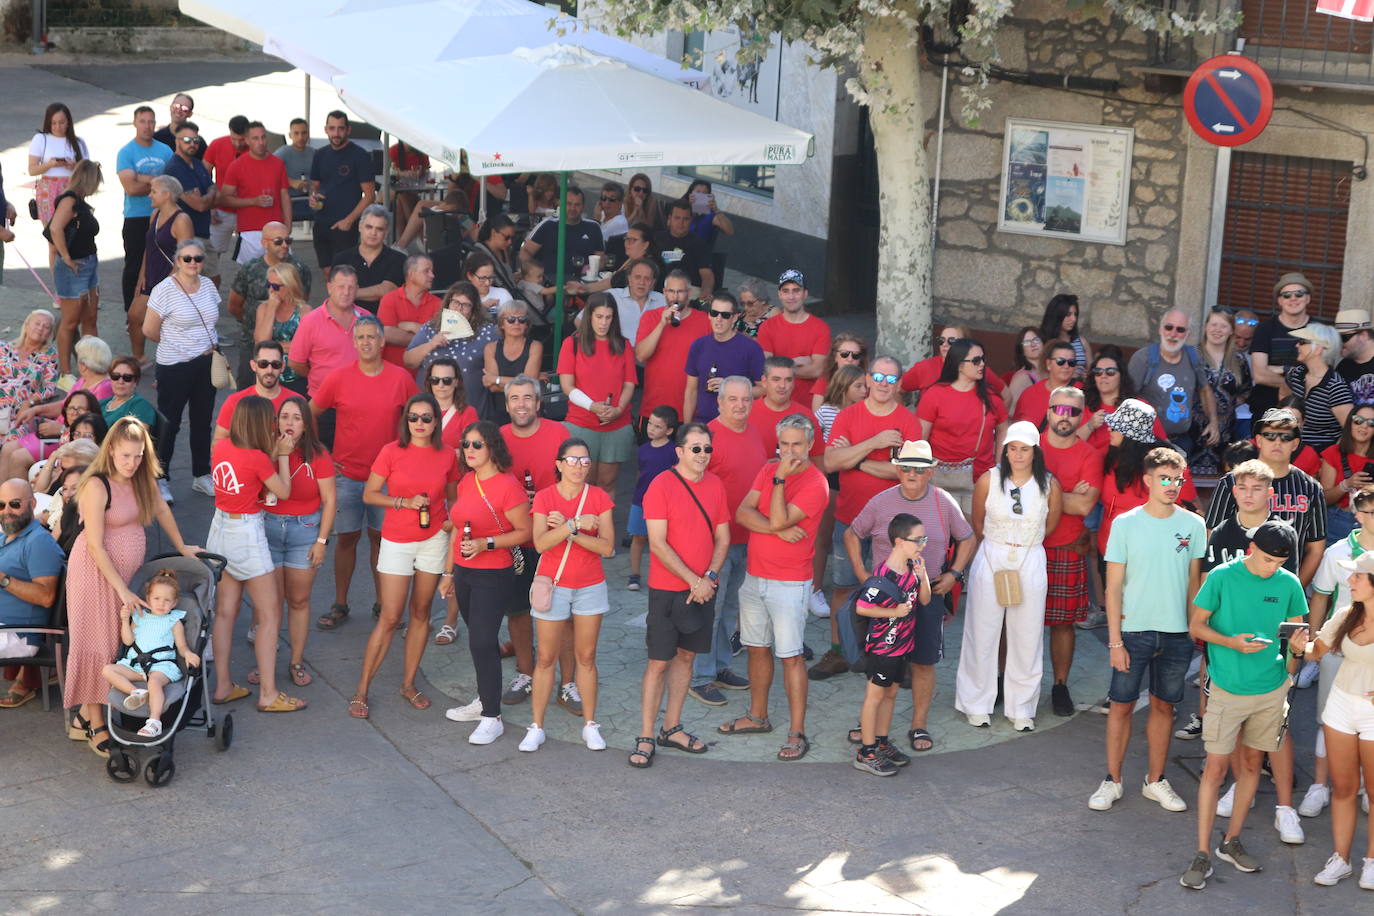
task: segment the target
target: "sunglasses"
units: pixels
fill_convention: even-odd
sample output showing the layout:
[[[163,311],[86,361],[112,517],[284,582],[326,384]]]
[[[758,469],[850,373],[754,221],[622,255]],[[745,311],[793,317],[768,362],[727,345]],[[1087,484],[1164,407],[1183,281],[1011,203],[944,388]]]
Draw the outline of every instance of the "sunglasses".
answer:
[[[119,382],[132,382],[137,381],[138,377],[134,374],[130,373],[126,373],[110,372],[109,377],[112,381]]]
[[[515,234],[514,232],[504,233],[498,233],[499,236],[509,243],[514,240]]]
[[[474,274],[472,279],[480,281],[491,282],[494,278],[494,274],[490,273],[485,274]]]
[[[434,415],[429,413],[422,414],[414,413],[407,413],[407,421],[411,423],[432,423],[434,420]],[[469,444],[465,443],[465,447]]]
[[[943,336],[937,338],[937,342],[951,345],[960,339],[955,336]]]
[[[1049,408],[1051,412],[1058,416],[1075,417],[1082,414],[1083,408],[1071,405],[1053,405]]]
[[[1023,515],[1022,494],[1020,487],[1015,487],[1010,492],[1010,496],[1012,500],[1012,510],[1015,515]]]
[[[26,504],[26,500],[20,499],[12,499],[7,502],[0,504],[7,507],[12,510],[21,510]]]
[[[454,385],[456,381],[456,376],[435,377],[431,375],[427,378],[431,385]]]
[[[522,325],[529,323],[529,318],[526,316],[508,316],[504,319],[507,324],[518,324]]]
[[[1352,416],[1351,419],[1352,424],[1360,426],[1374,426],[1374,417],[1370,417]]]
[[[985,363],[985,357],[981,355],[969,358],[960,361],[977,365],[981,365]]]
[[[1049,361],[1060,367],[1074,364],[1076,360],[1073,358],[1068,358],[1059,357],[1055,358],[1051,358]]]
[[[648,192],[648,188],[643,186],[632,186],[630,189],[632,193],[640,194],[644,194]]]
[[[591,459],[587,456],[566,456],[560,459],[565,464],[574,467],[588,467],[591,463]]]
[[[1259,323],[1258,319],[1250,318],[1241,318],[1239,317],[1234,319],[1235,325],[1254,327]]]
[[[600,201],[606,203],[619,202],[620,198],[618,197],[602,195],[600,198]]]
[[[292,244],[293,240],[291,237],[281,237],[268,240],[270,244],[288,246]]]
[[[1297,434],[1290,432],[1272,432],[1266,431],[1257,434],[1261,437],[1272,442],[1281,442],[1288,443],[1293,441],[1298,438]]]
[[[862,359],[862,351],[855,351],[841,350],[836,353],[837,358],[852,359]]]
[[[185,136],[178,138],[179,142],[187,144],[195,144],[199,139],[195,136]]]
[[[1180,487],[1184,484],[1185,480],[1183,476],[1172,477],[1170,476],[1161,476],[1157,478],[1159,484],[1167,488],[1176,486]]]
[[[879,372],[870,372],[870,378],[876,382],[884,382],[888,384],[896,384],[899,380],[899,376],[892,374],[886,374]]]
[[[1113,367],[1097,367],[1092,370],[1092,374],[1096,377],[1113,377],[1119,374],[1120,369]]]
[[[174,103],[170,107],[174,110],[190,113],[193,111],[193,107],[184,104]]]
[[[734,313],[730,311],[722,311],[711,309],[708,313],[711,318],[724,319],[730,319],[734,317]]]
[[[254,364],[260,369],[267,369],[280,370],[284,367],[284,362],[280,360],[257,359]]]
[[[486,443],[480,440],[465,440],[461,442],[461,447],[465,450],[481,450],[486,447]]]
[[[710,445],[702,446],[697,445],[688,447],[684,446],[684,450],[697,454],[703,453],[710,454],[713,452],[713,446]]]
[[[1043,340],[1039,336],[1026,338],[1022,342],[1022,346],[1029,346],[1043,343]]]
[[[269,281],[267,285],[270,291],[279,291],[284,288],[282,283],[273,283]]]
[[[184,263],[202,263],[206,260],[204,255],[198,255],[194,256],[190,255],[184,255],[179,258]]]
[[[1302,298],[1310,296],[1310,292],[1304,290],[1302,291],[1294,291],[1282,292],[1278,294],[1278,298],[1283,299],[1289,299]]]
[[[1168,333],[1187,333],[1189,327],[1185,326],[1179,326],[1171,324],[1163,324],[1162,329]]]

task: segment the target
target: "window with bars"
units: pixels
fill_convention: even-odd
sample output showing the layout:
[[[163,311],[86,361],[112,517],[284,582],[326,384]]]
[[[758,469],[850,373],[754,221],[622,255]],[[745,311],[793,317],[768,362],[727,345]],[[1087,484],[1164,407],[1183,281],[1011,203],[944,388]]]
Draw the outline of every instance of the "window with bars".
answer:
[[[1351,163],[1332,160],[1236,152],[1231,163],[1218,297],[1218,304],[1235,308],[1251,308],[1263,316],[1274,313],[1273,283],[1285,272],[1301,271],[1315,287],[1308,313],[1330,322],[1339,310],[1350,198]]]

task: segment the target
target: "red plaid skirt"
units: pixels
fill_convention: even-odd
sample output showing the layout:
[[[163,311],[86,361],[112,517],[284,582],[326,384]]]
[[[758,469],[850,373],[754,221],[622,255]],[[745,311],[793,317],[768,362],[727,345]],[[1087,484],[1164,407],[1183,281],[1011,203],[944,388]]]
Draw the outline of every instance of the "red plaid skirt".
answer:
[[[1045,608],[1045,625],[1073,624],[1085,620],[1088,612],[1087,566],[1084,557],[1066,548],[1060,547],[1045,547],[1048,584]]]

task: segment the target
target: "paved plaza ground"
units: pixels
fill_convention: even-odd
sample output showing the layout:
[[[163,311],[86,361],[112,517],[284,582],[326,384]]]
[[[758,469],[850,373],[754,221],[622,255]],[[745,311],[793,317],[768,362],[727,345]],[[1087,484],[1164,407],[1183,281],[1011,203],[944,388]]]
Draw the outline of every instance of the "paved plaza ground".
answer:
[[[351,720],[345,713],[370,625],[371,581],[364,571],[354,579],[353,616],[337,633],[312,632],[307,657],[316,683],[297,691],[312,707],[290,717],[258,715],[249,701],[235,704],[235,744],[223,754],[196,731],[178,736],[176,780],[165,789],[113,784],[96,756],[63,735],[59,714],[35,703],[0,714],[0,913],[71,913],[149,910],[183,913],[655,913],[672,912],[1037,913],[1369,912],[1374,896],[1355,887],[1317,888],[1309,880],[1330,854],[1328,817],[1306,821],[1308,844],[1285,848],[1271,827],[1272,790],[1266,783],[1245,839],[1266,870],[1245,876],[1222,864],[1203,893],[1184,892],[1176,883],[1193,847],[1193,815],[1168,813],[1139,796],[1144,750],[1140,716],[1126,771],[1127,794],[1111,813],[1091,812],[1085,801],[1102,776],[1104,718],[1088,712],[1057,720],[1044,705],[1034,735],[1013,735],[1000,717],[992,730],[971,730],[951,710],[959,622],[950,627],[931,724],[938,744],[895,778],[880,781],[850,768],[844,732],[856,719],[862,679],[852,674],[811,686],[811,755],[799,765],[772,760],[783,736],[718,738],[714,726],[745,709],[747,693],[735,692],[720,710],[688,700],[688,724],[714,746],[701,758],[662,749],[652,770],[629,769],[624,753],[637,731],[645,594],[624,591],[627,558],[623,551],[607,565],[614,596],[600,648],[602,721],[611,748],[595,754],[580,746],[575,720],[557,708],[547,715],[551,741],[536,755],[516,752],[529,707],[509,708],[506,735],[494,746],[473,748],[442,708],[472,698],[473,679],[466,641],[427,650],[421,684],[436,706],[415,712],[398,697],[400,661],[395,647],[373,688],[371,720]],[[300,106],[300,77],[271,70],[260,61],[82,67],[10,56],[0,61],[0,158],[10,196],[23,208],[23,150],[47,101],[66,100],[97,156],[111,164],[136,104],[152,98],[160,115],[174,90],[190,89],[209,136],[239,111],[281,124]],[[96,204],[102,219],[103,335],[121,350],[117,195],[108,191]],[[11,247],[0,288],[0,334],[11,334],[43,297]],[[203,544],[211,501],[190,491],[185,442],[172,466],[176,511],[189,540]],[[1081,637],[1072,690],[1080,703],[1101,698],[1108,678],[1101,630]],[[1303,791],[1309,781],[1315,690],[1298,693],[1293,724]],[[1197,742],[1175,742],[1167,775],[1190,805],[1196,794]],[[24,221],[19,249],[35,263],[45,255],[33,224]],[[240,621],[231,670],[241,683],[251,662]],[[322,611],[332,598],[331,564],[318,577],[313,604]],[[819,653],[829,644],[824,621],[811,621],[807,640]],[[904,731],[909,698],[897,703],[896,731]],[[772,712],[776,723],[786,719],[777,684]],[[318,115],[334,104],[322,93],[314,103]]]

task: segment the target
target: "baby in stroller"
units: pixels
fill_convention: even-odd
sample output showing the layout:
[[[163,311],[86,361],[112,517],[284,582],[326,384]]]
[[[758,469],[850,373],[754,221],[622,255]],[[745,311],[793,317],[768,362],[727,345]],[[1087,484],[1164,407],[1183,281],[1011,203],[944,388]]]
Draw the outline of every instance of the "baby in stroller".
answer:
[[[175,608],[181,595],[174,571],[162,568],[148,582],[143,593],[148,609],[121,609],[121,637],[126,649],[121,659],[103,669],[104,678],[117,690],[127,695],[123,702],[124,709],[134,711],[147,704],[149,715],[145,724],[138,732],[138,736],[156,738],[162,733],[161,715],[164,708],[164,686],[181,680],[183,673],[176,660],[179,655],[188,667],[198,667],[201,659],[187,646],[183,622],[187,612]]]

